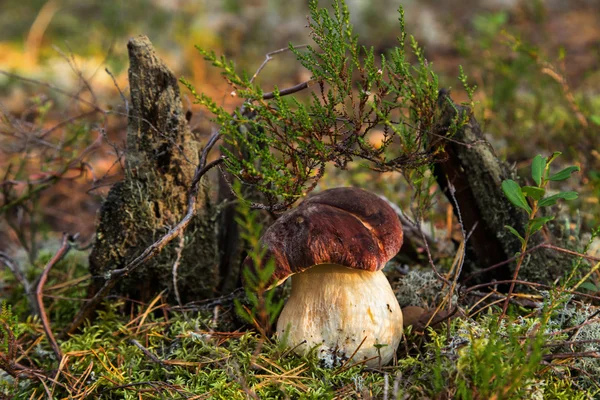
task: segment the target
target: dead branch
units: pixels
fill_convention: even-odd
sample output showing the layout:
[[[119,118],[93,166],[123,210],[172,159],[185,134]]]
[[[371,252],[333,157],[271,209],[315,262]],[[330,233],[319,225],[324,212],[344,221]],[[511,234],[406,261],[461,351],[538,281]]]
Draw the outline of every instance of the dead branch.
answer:
[[[466,282],[478,275],[486,273],[492,270],[510,263],[516,260],[519,256],[513,256],[503,261],[483,269],[475,271],[466,277],[463,282]],[[523,253],[527,254],[530,253],[542,247],[546,243],[542,243],[528,249]]]
[[[130,339],[129,342],[134,345],[143,352],[145,356],[151,360],[151,361],[164,367],[167,369],[171,369],[171,366],[167,365],[166,366],[162,360],[161,360],[153,353],[141,344],[136,340],[134,339]]]
[[[537,287],[547,290],[555,289],[554,287],[549,285],[521,280],[501,280],[497,281],[489,282],[472,286],[466,289],[463,293],[465,294],[473,291],[479,289],[496,285],[509,284],[514,282],[516,284],[521,284],[526,286]],[[566,290],[562,293],[564,293],[595,300],[600,301],[600,296],[596,296],[576,291],[570,290]]]
[[[510,302],[517,305],[528,308],[536,309],[540,309],[542,307],[542,303],[531,300],[525,298],[511,297]],[[506,296],[502,294],[492,292],[488,292],[471,291],[467,295],[476,297],[484,299],[485,298],[489,298],[495,300],[500,300],[505,301]]]
[[[48,275],[53,266],[67,254],[71,246],[69,242],[75,238],[65,233],[62,239],[61,246],[57,252],[48,263],[45,267],[39,279],[36,289],[36,296],[37,306],[39,310],[39,314],[45,334],[59,362],[62,360],[62,353],[51,329],[50,323],[43,302],[43,289],[48,277]]]
[[[95,104],[85,99],[80,96],[70,93],[58,87],[48,83],[33,79],[24,77],[20,75],[14,74],[0,69],[0,73],[8,77],[21,80],[22,81],[33,84],[46,87],[58,93],[66,96],[85,104],[90,107],[94,110],[100,113],[104,114],[108,114],[110,112],[99,107]]]
[[[185,243],[185,239],[183,235],[179,235],[179,243],[176,252],[176,259],[173,264],[172,271],[172,279],[175,296],[179,306],[182,307],[183,305],[179,291],[178,286],[178,268],[180,263],[182,252],[184,248]]]
[[[290,47],[287,47],[276,50],[270,52],[265,55],[265,59],[253,75],[251,79],[250,78],[250,83],[252,83],[260,73],[265,66],[266,66],[268,62],[272,60],[274,55],[280,54],[285,52],[290,51]],[[299,45],[297,46],[293,46],[294,49],[306,48],[309,45]]]
[[[593,344],[600,343],[600,339],[589,339],[585,340],[563,341],[559,341],[549,342],[542,345],[545,347],[569,346],[575,346],[587,344]]]
[[[600,358],[600,352],[596,351],[587,351],[585,352],[559,353],[549,354],[544,355],[543,358],[545,360],[567,359],[580,358]]]

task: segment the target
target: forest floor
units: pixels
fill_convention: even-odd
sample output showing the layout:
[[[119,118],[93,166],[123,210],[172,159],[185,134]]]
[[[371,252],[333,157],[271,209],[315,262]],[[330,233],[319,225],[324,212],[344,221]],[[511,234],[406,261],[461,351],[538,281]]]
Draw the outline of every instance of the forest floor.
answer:
[[[443,284],[432,271],[426,248],[418,248],[413,258],[390,263],[385,270],[401,306],[433,310],[444,307],[450,317],[428,328],[418,325],[408,328],[392,365],[369,369],[353,361],[325,369],[314,354],[300,356],[236,316],[234,298],[243,298],[241,293],[177,307],[161,292],[150,303],[133,305],[125,299],[110,296],[95,321],[67,338],[58,336],[87,298],[89,243],[93,240],[97,213],[111,185],[122,178],[128,106],[126,41],[129,35],[148,34],[165,62],[231,111],[242,103],[194,48],[195,44],[227,54],[241,70],[255,71],[270,51],[307,42],[305,6],[232,1],[207,11],[198,5],[167,6],[158,1],[135,0],[125,7],[116,2],[90,2],[90,7],[60,6],[55,1],[27,3],[6,0],[0,18],[4,37],[0,37],[0,358],[0,398],[127,398],[243,399],[248,398],[498,398],[583,399],[600,397],[600,190],[600,7],[592,2],[505,2],[501,1],[447,2],[441,7],[432,1],[406,2],[407,28],[425,46],[425,55],[440,77],[440,87],[451,87],[455,102],[469,100],[458,78],[460,64],[476,87],[473,110],[497,156],[514,166],[520,177],[531,182],[531,163],[535,156],[563,152],[553,165],[557,171],[572,164],[581,169],[568,180],[557,183],[553,190],[578,192],[577,200],[561,203],[552,211],[567,234],[573,264],[564,266],[566,276],[546,287],[519,288],[512,298],[507,318],[501,318],[504,293],[463,284],[460,289]],[[460,255],[461,226],[450,205],[435,186],[430,191],[437,198],[425,219],[425,231],[432,240],[432,261],[446,277],[451,277]],[[398,172],[375,173],[356,162],[343,171],[328,168],[316,191],[339,186],[359,186],[382,195],[404,210],[411,210],[410,188]],[[391,1],[380,0],[377,7],[349,1],[360,39],[383,54],[395,45],[397,16]],[[289,52],[275,56],[258,78],[266,91],[307,80],[306,72]],[[192,113],[190,123],[199,143],[204,143],[214,128],[207,113],[191,103],[192,95],[181,89]],[[52,265],[41,294],[49,324],[57,339],[50,339],[44,321],[33,316],[35,287],[47,266]],[[61,233],[79,234],[76,245],[56,263],[52,260],[61,249]]]

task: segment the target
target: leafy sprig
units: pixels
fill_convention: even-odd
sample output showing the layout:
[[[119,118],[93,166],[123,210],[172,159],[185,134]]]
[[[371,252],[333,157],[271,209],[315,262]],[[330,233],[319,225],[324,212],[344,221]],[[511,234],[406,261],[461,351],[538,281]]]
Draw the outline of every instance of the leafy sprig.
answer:
[[[222,149],[226,169],[244,184],[254,186],[266,196],[267,208],[273,211],[283,211],[299,198],[312,190],[324,173],[327,163],[344,170],[350,162],[361,160],[368,167],[377,171],[392,171],[413,172],[430,163],[434,157],[424,136],[433,128],[438,90],[438,79],[425,58],[423,50],[411,35],[410,46],[417,63],[411,62],[405,51],[407,37],[404,27],[404,11],[400,9],[398,47],[386,55],[375,56],[374,49],[359,44],[359,38],[353,32],[348,9],[343,0],[333,1],[332,11],[320,7],[317,0],[309,2],[310,16],[308,27],[316,45],[300,49],[290,46],[289,50],[295,54],[299,62],[311,72],[311,79],[303,87],[315,88],[305,100],[276,88],[268,96],[244,74],[238,74],[232,62],[211,52],[198,48],[202,55],[218,68],[236,95],[246,100],[244,106],[230,114],[204,93],[197,93],[188,81],[182,81],[191,91],[197,102],[212,113],[226,144]],[[371,133],[383,131],[383,138],[377,145],[371,142]]]
[[[547,187],[550,182],[567,180],[575,172],[581,169],[577,166],[571,166],[551,175],[550,167],[553,162],[562,152],[554,152],[549,158],[538,155],[532,160],[531,177],[537,186],[527,186],[521,187],[516,181],[509,179],[502,181],[502,188],[505,195],[512,204],[526,212],[528,216],[528,223],[523,236],[512,226],[504,226],[508,231],[519,239],[521,246],[518,256],[517,264],[513,278],[503,309],[502,316],[505,314],[511,294],[512,294],[519,271],[524,260],[526,250],[531,236],[538,232],[550,221],[555,217],[551,215],[537,216],[540,209],[552,206],[561,199],[568,200],[573,200],[578,197],[578,193],[574,191],[563,191],[546,197]]]

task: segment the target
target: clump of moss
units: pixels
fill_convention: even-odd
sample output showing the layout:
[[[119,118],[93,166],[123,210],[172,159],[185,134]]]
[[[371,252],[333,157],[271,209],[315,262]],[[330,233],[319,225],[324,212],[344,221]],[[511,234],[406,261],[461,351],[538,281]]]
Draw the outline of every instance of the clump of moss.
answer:
[[[552,315],[549,321],[549,333],[555,335],[555,346],[551,346],[553,353],[572,353],[579,354],[579,357],[573,357],[570,364],[575,372],[572,377],[575,383],[585,388],[599,390],[597,379],[600,374],[600,360],[593,355],[600,353],[600,323],[596,317],[600,312],[600,308],[586,303],[580,304],[566,303]]]
[[[441,299],[447,296],[448,292],[448,286],[444,287],[443,282],[438,279],[432,271],[415,270],[411,270],[403,278],[394,289],[397,298],[401,307],[414,306],[429,308],[433,305],[440,303]]]
[[[16,340],[12,344],[21,365],[38,372],[38,376],[3,377],[0,393],[14,395],[18,398],[38,398],[47,396],[45,384],[53,397],[80,396],[90,398],[122,399],[191,397],[232,399],[261,398],[382,398],[386,392],[389,398],[489,398],[500,395],[504,398],[585,399],[598,394],[593,383],[577,370],[584,370],[592,376],[599,368],[595,360],[574,358],[568,362],[552,363],[543,358],[550,354],[568,351],[564,346],[547,346],[553,340],[565,337],[548,335],[561,329],[576,326],[592,316],[595,310],[590,306],[573,307],[572,301],[567,301],[568,306],[556,308],[550,316],[545,312],[507,319],[497,326],[499,309],[491,308],[474,319],[462,316],[442,324],[439,330],[429,329],[424,335],[415,333],[408,327],[395,364],[378,369],[369,369],[350,363],[331,369],[323,368],[314,353],[301,358],[270,337],[262,336],[248,326],[236,331],[224,331],[224,315],[234,312],[233,303],[221,302],[218,315],[210,307],[201,312],[179,311],[159,297],[150,305],[141,305],[125,313],[122,301],[108,301],[95,320],[65,340],[58,340],[64,358],[60,363],[43,335],[39,319],[30,317],[26,297],[13,297],[14,307],[4,307],[2,317],[4,332],[0,342],[4,343],[7,328],[12,330]],[[57,333],[74,314],[72,299],[82,297],[81,286],[71,285],[56,289],[55,282],[76,282],[86,271],[85,258],[74,253],[55,266],[50,275],[47,288],[61,291],[60,299],[51,297],[45,298],[53,329]],[[411,304],[432,306],[441,300],[440,286],[433,274],[413,272],[406,277],[413,291],[404,288],[398,292],[401,299],[424,301]],[[576,331],[576,340],[598,337],[599,326],[593,322]],[[587,344],[580,344],[576,351],[587,351]]]

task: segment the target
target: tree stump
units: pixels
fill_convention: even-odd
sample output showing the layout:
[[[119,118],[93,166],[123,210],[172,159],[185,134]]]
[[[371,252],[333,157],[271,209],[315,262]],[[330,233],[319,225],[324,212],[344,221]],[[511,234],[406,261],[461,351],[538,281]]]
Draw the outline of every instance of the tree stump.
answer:
[[[124,266],[184,217],[187,206],[187,196],[198,160],[198,146],[191,133],[181,101],[177,78],[157,56],[148,38],[141,36],[129,41],[128,48],[130,64],[129,75],[131,100],[129,106],[125,170],[125,179],[112,187],[100,211],[95,243],[90,258],[90,272],[94,278],[90,290],[92,296],[104,283],[107,272]],[[198,196],[198,212],[185,233],[178,271],[178,288],[183,302],[213,297],[219,280],[215,228],[215,211],[208,198],[208,190],[204,185]],[[120,280],[113,291],[127,298],[147,302],[166,288],[173,300],[172,271],[180,242],[177,238],[158,255]]]
[[[447,135],[452,125],[464,115],[468,118],[467,123],[453,134],[452,141],[441,140],[445,161],[435,164],[433,171],[440,186],[453,207],[456,217],[460,213],[466,233],[473,231],[467,243],[467,254],[464,273],[475,272],[510,259],[521,247],[519,240],[504,227],[511,226],[523,234],[527,225],[527,215],[511,203],[505,196],[501,188],[502,181],[506,179],[518,179],[515,172],[497,158],[491,145],[484,139],[480,126],[471,112],[470,108],[453,103],[447,92],[442,89],[438,98],[439,116],[436,128],[431,140],[436,140]],[[519,278],[534,282],[550,283],[563,274],[564,270],[571,265],[571,260],[564,254],[543,247],[528,255],[520,271]],[[516,263],[512,262],[478,275],[477,282],[487,282],[512,279]],[[560,232],[556,226],[551,230],[545,229],[544,232],[532,236],[529,243],[529,249],[541,243],[545,238],[551,242],[561,241]]]

